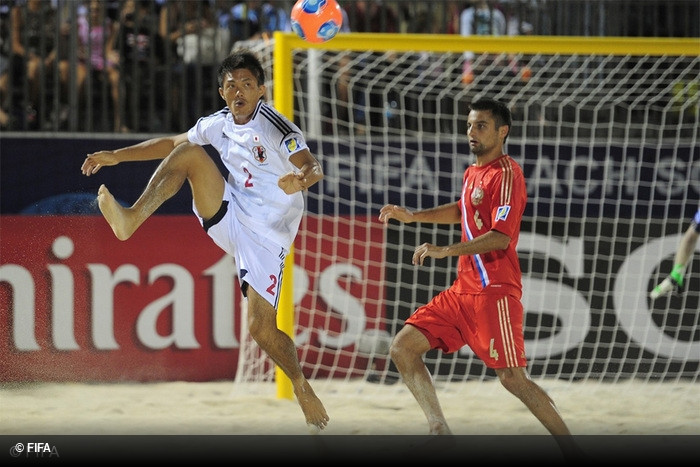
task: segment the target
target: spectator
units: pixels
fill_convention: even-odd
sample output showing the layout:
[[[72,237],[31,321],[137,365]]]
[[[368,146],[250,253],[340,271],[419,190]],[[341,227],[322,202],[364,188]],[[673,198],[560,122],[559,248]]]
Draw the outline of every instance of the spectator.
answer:
[[[256,10],[259,4],[259,0],[252,0],[250,1],[240,2],[236,4],[230,9],[230,13],[228,17],[228,26],[230,31],[232,46],[235,47],[235,43],[239,41],[248,40],[261,34],[261,28],[258,14]]]
[[[367,1],[363,0],[359,0],[345,5],[347,9],[347,13],[352,23],[350,27],[354,32],[399,33],[399,18],[397,12],[390,6],[385,4],[380,0],[373,0]]]
[[[473,0],[472,5],[462,11],[460,18],[460,33],[463,36],[478,35],[488,35],[501,36],[506,34],[506,20],[504,14],[487,0]],[[475,56],[474,52],[466,51],[464,55],[462,78],[462,82],[466,84],[473,82],[475,71],[474,66]]]
[[[449,1],[446,7],[447,15],[446,34],[460,34],[460,15],[464,8],[461,7],[462,2],[458,1]]]
[[[120,132],[124,130],[122,126],[119,105],[120,89],[119,91],[120,73],[118,67],[119,55],[115,47],[115,41],[118,31],[118,24],[111,20],[107,14],[105,1],[100,0],[89,0],[87,13],[78,17],[78,37],[80,50],[79,54],[83,62],[88,64],[87,69],[96,84],[107,83],[109,91],[112,114],[112,127],[114,131]],[[79,84],[82,93],[84,78]],[[92,96],[85,96],[86,100]]]
[[[212,8],[214,12],[214,16],[217,22],[217,33],[219,50],[224,52],[224,56],[230,52],[232,43],[230,24],[232,19],[232,15],[228,0],[214,0]]]
[[[215,67],[218,62],[217,23],[212,6],[208,0],[171,0],[163,4],[160,12],[159,33],[170,53],[168,62],[174,64],[171,68],[172,88],[168,102],[173,127],[176,131],[194,124],[200,115],[205,114],[218,108],[220,97],[215,93],[204,93],[215,81]]]
[[[525,11],[525,5],[516,0],[509,0],[502,3],[504,9],[503,11],[506,18],[506,33],[508,36],[525,35],[531,35],[534,29],[532,24],[524,20],[522,16]],[[530,67],[521,64],[516,55],[508,54],[508,65],[512,73],[520,76],[521,80],[527,82],[530,78],[532,73]]]
[[[22,126],[26,129],[37,129],[42,115],[46,113],[48,109],[40,108],[40,104],[49,100],[39,95],[50,88],[46,84],[47,79],[54,69],[55,61],[57,57],[56,36],[57,13],[50,2],[39,0],[18,0],[11,12],[11,36],[13,68],[15,72],[12,78],[13,85],[22,88],[26,85],[26,93],[22,105],[24,122]]]
[[[217,60],[217,53],[215,41],[216,29],[216,22],[214,12],[208,0],[171,0],[163,4],[160,13],[159,31],[166,43],[170,44],[174,47],[173,51],[186,63],[192,63],[215,64]]]
[[[10,4],[8,0],[1,0],[0,3],[0,129],[6,129],[11,126],[11,116],[9,112],[9,66],[11,45],[9,24],[10,22]]]
[[[291,26],[289,18],[289,12],[284,9],[279,1],[272,1],[248,0],[250,1],[240,2],[234,5],[226,16],[231,34],[232,41],[235,48],[235,42],[247,40],[269,39],[275,31],[291,31]]]
[[[163,131],[163,115],[159,112],[165,107],[163,93],[155,87],[162,73],[163,42],[158,33],[158,12],[154,2],[147,0],[125,0],[122,9],[119,30],[117,40],[123,89],[125,90],[125,102],[119,105],[126,105],[122,127],[123,131]]]
[[[289,18],[290,13],[286,11],[283,7],[275,5],[281,2],[267,1],[260,6],[261,36],[264,38],[270,38],[275,31],[291,31],[291,24]]]

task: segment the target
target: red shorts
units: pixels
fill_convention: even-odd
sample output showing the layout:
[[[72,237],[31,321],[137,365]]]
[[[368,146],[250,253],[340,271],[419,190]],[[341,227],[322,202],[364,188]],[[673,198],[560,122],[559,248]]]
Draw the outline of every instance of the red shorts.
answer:
[[[452,353],[467,345],[490,368],[494,369],[516,367],[525,367],[527,363],[524,347],[523,322],[523,307],[521,301],[511,295],[485,294],[459,294],[447,289],[436,296],[427,304],[418,308],[415,313],[406,320],[406,324],[410,324],[416,327],[425,335],[433,349],[437,348],[447,353]]]

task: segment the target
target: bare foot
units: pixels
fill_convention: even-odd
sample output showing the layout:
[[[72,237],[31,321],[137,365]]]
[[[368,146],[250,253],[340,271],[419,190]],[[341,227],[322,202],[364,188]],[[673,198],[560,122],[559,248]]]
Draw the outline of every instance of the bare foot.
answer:
[[[103,183],[98,190],[97,200],[100,210],[112,229],[114,233],[119,240],[127,240],[133,233],[135,229],[127,219],[126,209],[120,205],[109,191]]]
[[[308,381],[304,381],[300,388],[294,388],[294,391],[299,404],[306,418],[306,421],[308,425],[316,427],[320,430],[324,429],[327,425],[329,418],[323,405],[319,398],[315,394]]]

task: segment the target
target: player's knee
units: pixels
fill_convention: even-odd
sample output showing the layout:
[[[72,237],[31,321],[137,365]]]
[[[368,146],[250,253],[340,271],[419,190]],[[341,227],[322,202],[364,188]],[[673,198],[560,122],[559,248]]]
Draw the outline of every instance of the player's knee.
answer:
[[[400,343],[399,344],[395,338],[391,343],[390,346],[389,351],[390,357],[393,361],[397,362],[395,361],[401,356]]]
[[[499,380],[503,387],[507,390],[512,393],[516,393],[517,391],[517,386],[515,385],[512,377],[504,377],[499,375]]]
[[[253,338],[257,341],[261,340],[273,330],[276,329],[276,323],[272,323],[265,319],[265,317],[258,313],[253,312],[249,313],[248,320],[248,326],[249,332]]]
[[[408,342],[406,338],[402,334],[398,334],[392,341],[390,345],[389,352],[391,359],[400,367],[402,362],[412,357],[414,353],[414,350]]]
[[[274,339],[275,335],[278,331],[274,309],[271,311],[259,306],[249,302],[248,323],[248,330],[252,338],[259,343]],[[256,302],[254,298],[252,302]]]
[[[424,353],[430,349],[430,345],[428,339],[416,328],[412,326],[405,326],[394,338],[390,346],[389,351],[392,360],[400,367],[402,362],[414,363],[416,359],[420,359]]]
[[[502,385],[510,392],[514,394],[518,394],[521,390],[526,381],[521,371],[517,368],[505,368],[503,369],[496,370],[496,372]]]
[[[259,347],[267,351],[270,342],[274,342],[273,332],[277,329],[273,324],[273,328],[270,328],[269,325],[259,320],[249,320],[249,333],[253,340],[257,343]]]

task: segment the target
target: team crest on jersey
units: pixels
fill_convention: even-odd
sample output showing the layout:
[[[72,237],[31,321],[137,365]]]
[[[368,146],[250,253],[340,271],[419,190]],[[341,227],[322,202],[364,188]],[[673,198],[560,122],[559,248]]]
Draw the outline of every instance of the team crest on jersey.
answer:
[[[252,149],[253,156],[256,161],[261,164],[265,162],[267,158],[266,153],[266,151],[264,147],[260,145],[256,146],[255,145]]]
[[[471,196],[472,205],[476,206],[480,204],[483,200],[484,194],[483,188],[477,187],[472,191]]]
[[[499,206],[497,209],[496,215],[495,217],[495,221],[504,221],[506,220],[510,210],[511,206],[507,205],[503,205],[505,206]]]
[[[300,146],[299,141],[298,143],[297,138],[291,138],[287,140],[286,140],[284,144],[290,154],[297,151]]]

